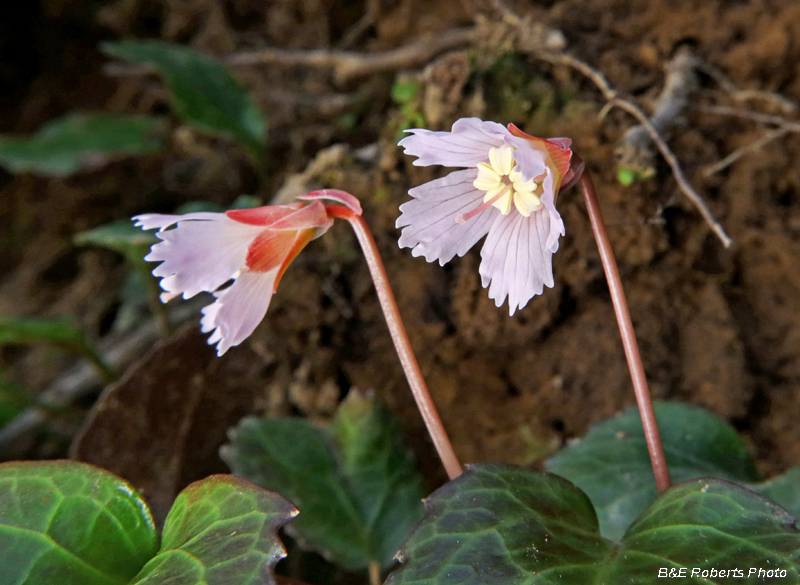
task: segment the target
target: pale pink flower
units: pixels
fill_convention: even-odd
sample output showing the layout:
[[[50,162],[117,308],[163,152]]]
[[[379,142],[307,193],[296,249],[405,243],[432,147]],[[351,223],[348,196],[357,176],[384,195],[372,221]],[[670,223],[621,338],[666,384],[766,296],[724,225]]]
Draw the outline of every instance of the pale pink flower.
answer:
[[[161,278],[162,300],[166,301],[179,295],[187,299],[203,291],[212,292],[217,300],[202,310],[201,328],[204,333],[211,333],[207,343],[217,345],[218,356],[239,344],[251,334],[265,315],[272,297],[288,265],[308,243],[329,229],[335,217],[350,217],[361,214],[360,204],[353,196],[338,190],[322,190],[299,196],[303,201],[291,204],[230,211],[224,213],[198,212],[181,215],[144,214],[134,217],[135,224],[145,230],[159,228],[157,235],[162,241],[154,245],[144,260],[162,263],[154,269],[153,274]],[[325,205],[320,199],[332,200],[342,205]],[[220,290],[232,278],[233,284]]]
[[[400,206],[401,214],[395,225],[402,229],[399,246],[412,248],[412,256],[424,256],[429,263],[437,259],[442,266],[456,255],[462,256],[483,237],[488,235],[481,251],[480,273],[483,287],[489,287],[489,296],[499,308],[508,297],[510,315],[525,306],[532,297],[543,292],[543,286],[553,287],[552,255],[558,248],[560,235],[564,235],[564,225],[554,203],[563,179],[570,181],[577,176],[570,170],[571,140],[565,138],[541,139],[527,135],[511,124],[507,127],[470,117],[455,121],[451,131],[408,130],[412,135],[399,141],[406,154],[419,157],[413,164],[419,166],[437,165],[466,168],[411,189],[409,193],[413,199]]]

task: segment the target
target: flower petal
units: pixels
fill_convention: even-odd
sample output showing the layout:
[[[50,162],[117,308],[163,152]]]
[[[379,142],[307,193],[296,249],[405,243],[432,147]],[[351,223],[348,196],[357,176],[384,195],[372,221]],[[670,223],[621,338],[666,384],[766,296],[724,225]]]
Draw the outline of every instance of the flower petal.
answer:
[[[162,219],[157,221],[166,226],[178,222],[177,228],[156,233],[162,241],[154,245],[144,260],[162,263],[152,271],[154,275],[162,278],[161,287],[169,293],[182,294],[187,299],[202,291],[214,291],[234,276],[237,271],[244,267],[249,245],[264,228],[237,222],[220,213],[204,214],[206,221],[183,221],[199,219],[197,214],[187,214],[175,220]]]
[[[556,184],[554,171],[549,169],[542,183],[543,193],[540,199],[544,205],[549,215],[549,233],[545,245],[546,249],[553,253],[557,251],[559,244],[557,239],[565,234],[565,227],[561,217],[555,206],[555,202],[556,192],[560,186]]]
[[[479,268],[483,287],[489,286],[489,297],[495,300],[497,308],[501,306],[508,297],[509,313],[512,317],[516,310],[524,307],[532,297],[543,292],[544,286],[552,288],[554,284],[552,265],[552,252],[545,247],[550,229],[550,215],[544,208],[525,217],[516,212],[498,216],[492,225],[481,252],[482,261]]]
[[[440,265],[444,265],[456,255],[462,256],[489,231],[493,218],[499,212],[493,207],[489,206],[462,224],[456,222],[456,217],[480,206],[483,202],[485,193],[472,185],[478,172],[474,169],[453,172],[442,178],[431,181],[410,190],[409,193],[414,199],[400,206],[401,214],[396,223],[396,227],[403,228],[399,243],[401,248],[407,247],[412,248],[412,256],[424,256],[428,262],[439,261]]]
[[[454,167],[475,167],[478,163],[488,161],[490,148],[503,146],[504,138],[512,136],[505,127],[495,122],[486,122],[476,118],[461,118],[454,123],[451,132],[443,131],[432,131],[424,129],[412,129],[406,131],[414,134],[403,139],[398,144],[405,149],[405,154],[419,157],[413,164],[417,166],[440,165]]]
[[[180,221],[189,220],[216,220],[222,214],[213,212],[196,212],[179,215],[167,214],[143,214],[133,217],[134,225],[145,230],[149,230],[157,228],[164,229]]]
[[[249,248],[246,261],[247,270],[255,272],[267,272],[279,268],[274,281],[274,289],[276,290],[282,277],[289,265],[293,261],[306,245],[316,237],[316,229],[304,229],[291,231],[267,229],[256,237]]]
[[[208,340],[209,344],[217,343],[217,354],[221,356],[231,347],[238,345],[252,333],[265,316],[273,294],[274,284],[278,269],[267,272],[253,272],[246,270],[242,272],[231,286],[215,295],[218,300],[202,309],[204,315],[201,321],[201,329],[204,333],[213,332]]]
[[[283,265],[293,248],[298,237],[299,230],[292,231],[265,229],[253,239],[248,249],[246,260],[247,270],[254,272],[268,272]]]
[[[545,173],[547,169],[547,153],[542,149],[537,148],[527,139],[514,136],[506,137],[506,143],[515,148],[513,156],[517,164],[516,170],[521,174],[523,181],[529,181]]]
[[[571,140],[566,138],[557,138],[548,140],[532,136],[523,132],[513,124],[509,124],[508,128],[511,134],[515,137],[525,141],[536,150],[542,150],[546,155],[545,159],[548,167],[553,168],[561,178],[567,173],[570,167],[570,161],[572,156],[572,152],[569,148],[571,145]],[[522,143],[517,143],[518,148]],[[513,143],[506,140],[509,144]]]
[[[559,148],[563,150],[571,150],[572,139],[564,137],[555,137],[546,139],[549,142],[556,145]]]

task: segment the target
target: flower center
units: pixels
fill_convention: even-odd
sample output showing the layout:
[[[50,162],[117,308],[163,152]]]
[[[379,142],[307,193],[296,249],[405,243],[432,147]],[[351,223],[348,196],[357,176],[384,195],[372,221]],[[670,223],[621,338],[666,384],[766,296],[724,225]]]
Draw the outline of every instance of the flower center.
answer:
[[[478,175],[473,184],[477,189],[485,191],[484,204],[489,204],[499,209],[503,215],[507,215],[511,210],[512,201],[516,208],[523,216],[527,217],[542,206],[540,198],[535,192],[540,186],[533,180],[523,181],[522,175],[518,170],[512,155],[515,149],[507,145],[489,149],[489,163],[481,163],[477,165]]]

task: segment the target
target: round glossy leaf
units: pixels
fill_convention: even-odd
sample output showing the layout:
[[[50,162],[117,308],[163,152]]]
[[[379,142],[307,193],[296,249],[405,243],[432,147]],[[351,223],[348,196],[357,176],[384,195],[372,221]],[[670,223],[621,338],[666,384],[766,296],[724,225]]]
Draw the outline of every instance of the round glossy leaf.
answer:
[[[339,564],[354,569],[367,567],[372,561],[384,566],[390,565],[411,526],[422,516],[423,487],[411,453],[404,444],[399,425],[379,401],[351,392],[339,409],[330,429],[318,428],[301,419],[244,419],[231,434],[232,442],[223,449],[223,458],[235,473],[286,496],[298,506],[302,514],[289,528],[304,544]]]
[[[568,479],[585,492],[591,500],[598,514],[602,535],[617,541],[633,521],[655,499],[657,492],[638,410],[634,407],[621,415],[594,425],[584,437],[575,441],[548,460],[545,469]],[[728,423],[706,410],[690,405],[678,403],[655,403],[655,410],[673,484],[699,477],[715,477],[741,483],[757,482],[759,478],[745,442]]]
[[[228,475],[215,475],[192,484],[179,494],[166,519],[159,553],[142,570],[132,584],[139,585],[265,585],[274,583],[273,567],[286,554],[277,534],[277,529],[297,514],[296,508],[278,494],[263,489],[247,481]]]
[[[157,551],[157,534],[151,515],[144,502],[128,483],[107,472],[85,464],[67,461],[49,462],[16,462],[0,464],[0,582],[4,585],[126,585]]]
[[[433,493],[426,502],[426,516],[411,533],[401,553],[402,565],[387,579],[387,585],[551,585],[605,585],[610,584],[651,585],[672,571],[684,572],[683,584],[731,583],[729,570],[759,568],[781,572],[780,584],[800,584],[800,534],[795,519],[773,503],[741,487],[722,480],[692,480],[664,492],[627,531],[619,545],[602,537],[588,497],[576,487],[558,476],[500,464],[483,464],[469,467],[464,474]]]

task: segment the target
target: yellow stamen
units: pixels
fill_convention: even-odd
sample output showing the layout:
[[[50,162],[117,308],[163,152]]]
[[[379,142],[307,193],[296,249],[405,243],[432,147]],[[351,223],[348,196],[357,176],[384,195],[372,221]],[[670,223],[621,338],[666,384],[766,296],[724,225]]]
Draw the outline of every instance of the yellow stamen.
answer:
[[[476,188],[486,192],[484,196],[484,205],[479,206],[482,211],[488,204],[498,208],[503,215],[510,213],[512,202],[520,214],[527,217],[542,206],[541,200],[536,192],[541,186],[532,180],[523,181],[522,174],[518,171],[513,156],[514,148],[504,145],[489,150],[489,163],[481,163],[477,165],[478,175],[473,184]],[[469,213],[470,217],[475,214]]]

